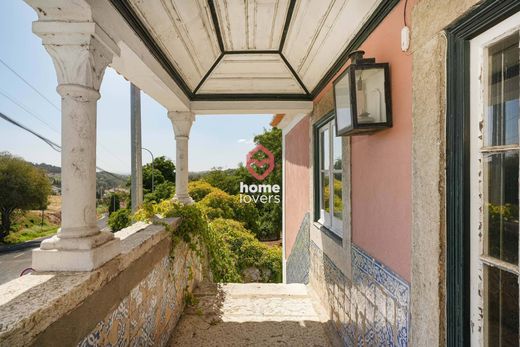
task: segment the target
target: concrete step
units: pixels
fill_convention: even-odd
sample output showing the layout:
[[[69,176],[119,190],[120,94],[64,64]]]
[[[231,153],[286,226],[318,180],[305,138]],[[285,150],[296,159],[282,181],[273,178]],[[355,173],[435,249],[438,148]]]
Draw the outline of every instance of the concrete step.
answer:
[[[301,284],[266,284],[260,283],[238,284],[221,284],[203,283],[194,292],[196,299],[194,304],[186,308],[172,336],[171,346],[330,346],[325,329],[326,320],[317,312],[314,301],[309,294],[306,286]]]

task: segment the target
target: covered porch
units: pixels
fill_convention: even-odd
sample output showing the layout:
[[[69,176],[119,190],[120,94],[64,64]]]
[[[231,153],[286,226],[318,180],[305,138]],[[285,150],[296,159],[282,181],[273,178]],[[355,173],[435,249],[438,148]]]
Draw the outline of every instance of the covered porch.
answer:
[[[351,299],[364,308],[362,313],[353,313],[352,338],[369,344],[377,340],[386,341],[384,337],[374,337],[367,324],[374,321],[376,295],[362,292],[347,294],[348,288],[329,283],[329,277],[340,276],[338,268],[321,279],[327,295],[323,297],[312,293],[310,286],[281,284],[265,286],[233,285],[217,289],[207,285],[208,269],[203,257],[184,244],[172,246],[167,229],[178,227],[179,220],[166,220],[168,226],[137,224],[114,234],[97,229],[95,208],[96,158],[96,106],[105,69],[109,67],[165,107],[173,129],[171,145],[176,147],[175,201],[185,204],[193,203],[188,191],[190,131],[199,117],[223,114],[280,114],[277,124],[286,134],[299,122],[314,111],[315,101],[344,69],[349,57],[400,2],[395,0],[315,1],[274,0],[270,1],[242,1],[36,0],[25,0],[38,15],[32,31],[40,37],[56,68],[57,90],[62,99],[62,224],[59,233],[33,252],[32,265],[37,272],[8,283],[2,305],[5,323],[0,330],[0,343],[11,345],[53,345],[60,337],[66,345],[194,345],[244,345],[251,336],[241,333],[226,341],[236,328],[226,330],[236,322],[239,329],[249,329],[248,325],[262,326],[252,336],[264,336],[266,345],[288,343],[294,345],[312,343],[325,346],[347,343],[335,338],[330,327],[337,328],[348,319],[337,308],[347,309]],[[406,346],[409,336],[398,335],[398,330],[408,323],[409,309],[407,297],[400,313],[397,305],[388,308],[387,339]],[[223,292],[227,295],[218,322],[203,322],[194,329],[190,322],[214,316],[215,302]],[[296,334],[290,342],[279,338],[279,329]],[[385,307],[400,300],[397,293],[381,305]],[[329,301],[336,309],[324,310],[321,301]],[[367,256],[364,260],[376,269],[376,262]],[[283,200],[283,212],[293,202]],[[222,328],[214,341],[211,334]],[[328,259],[326,254],[320,253],[317,257]]]

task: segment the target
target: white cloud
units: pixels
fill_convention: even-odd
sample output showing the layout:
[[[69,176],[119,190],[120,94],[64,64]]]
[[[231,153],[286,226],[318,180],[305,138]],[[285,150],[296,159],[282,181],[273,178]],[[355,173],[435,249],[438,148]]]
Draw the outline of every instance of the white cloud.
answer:
[[[251,139],[247,140],[249,139],[240,139],[236,142],[249,145],[254,143],[255,142]]]

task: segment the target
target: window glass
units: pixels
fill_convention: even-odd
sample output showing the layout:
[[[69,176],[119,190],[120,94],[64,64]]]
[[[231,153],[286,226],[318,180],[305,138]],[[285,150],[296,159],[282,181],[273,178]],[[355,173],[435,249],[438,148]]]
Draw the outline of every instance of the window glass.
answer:
[[[494,146],[515,144],[519,144],[519,100],[520,92],[519,65],[520,49],[518,46],[518,33],[501,41],[489,48],[488,65],[488,101],[485,138],[486,146]]]
[[[352,126],[351,121],[351,112],[350,90],[349,86],[350,80],[350,74],[346,73],[336,84],[334,88],[335,94],[336,112],[338,112],[338,127],[340,131],[350,128]]]
[[[519,97],[520,93],[519,64],[520,57],[518,32],[498,42],[487,49],[487,78],[483,135],[482,166],[483,172],[482,186],[484,202],[483,213],[484,232],[483,257],[484,278],[482,283],[484,304],[484,338],[486,346],[519,346],[519,290],[518,286],[519,200]]]
[[[333,205],[334,217],[340,220],[342,220],[343,205],[342,196],[342,174],[340,173],[334,173],[333,178],[334,176],[333,187],[334,191],[333,192]]]
[[[321,178],[322,185],[321,189],[322,193],[322,204],[321,202],[322,209],[324,209],[326,213],[330,213],[330,190],[329,179],[329,175],[328,171],[325,171],[322,175],[322,180]]]
[[[485,266],[485,279],[487,286],[485,293],[485,301],[486,313],[485,322],[487,334],[486,335],[486,345],[499,347],[512,346],[518,346],[519,342],[519,324],[518,311],[519,307],[518,282],[517,276],[509,272],[501,270],[495,267]]]
[[[519,158],[518,151],[513,152],[499,153],[489,154],[484,156],[485,188],[484,188],[486,204],[485,208],[486,214],[484,220],[485,220],[487,244],[485,248],[487,254],[498,259],[518,265],[519,216],[518,195],[518,186]]]
[[[321,156],[320,160],[321,164],[321,169],[329,170],[330,151],[329,140],[330,142],[329,135],[329,129],[325,129],[321,134]]]
[[[319,222],[339,236],[342,236],[342,218],[343,212],[342,189],[342,138],[335,136],[336,132],[335,129],[334,120],[330,120],[318,130],[319,140],[319,192],[320,196],[318,198],[320,202]]]
[[[334,136],[333,139],[333,169],[336,170],[341,170],[342,168],[342,138],[340,137]],[[333,131],[333,134],[335,134],[335,131]]]

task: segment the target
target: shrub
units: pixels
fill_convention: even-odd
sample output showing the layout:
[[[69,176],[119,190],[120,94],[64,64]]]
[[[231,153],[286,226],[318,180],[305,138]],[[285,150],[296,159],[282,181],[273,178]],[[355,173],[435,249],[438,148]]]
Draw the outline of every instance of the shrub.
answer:
[[[209,220],[213,220],[218,218],[233,219],[243,223],[245,227],[255,233],[258,231],[258,212],[254,204],[242,203],[241,204],[239,196],[232,196],[220,190],[216,190],[205,196],[199,203],[203,211]]]
[[[180,239],[188,243],[191,243],[194,235],[203,234],[207,228],[207,222],[200,209],[195,205],[187,205],[171,200],[165,200],[156,204],[154,204],[149,202],[144,204],[134,215],[134,219],[136,220],[149,222],[154,216],[159,215],[164,218],[170,218],[174,217],[181,218],[181,222],[172,234],[172,237]]]
[[[206,196],[200,201],[200,205],[202,209],[205,213],[207,218],[211,220],[219,218],[232,219],[235,217],[234,209],[236,205],[234,197],[220,190],[209,193],[207,196]]]
[[[165,181],[165,182],[159,184],[154,187],[154,191],[150,193],[147,193],[144,197],[144,201],[149,202],[149,201],[154,202],[159,202],[163,200],[170,199],[172,198],[175,192],[175,185],[169,181]]]
[[[197,202],[202,200],[204,198],[209,194],[220,189],[217,188],[205,181],[191,181],[188,185],[188,191],[193,200]]]
[[[120,200],[119,195],[115,193],[111,193],[109,197],[108,207],[108,211],[109,215],[119,210],[120,208]]]
[[[236,207],[236,198],[221,191],[209,193],[204,199],[206,204],[198,204],[186,205],[168,200],[155,204],[146,202],[139,211],[134,215],[134,219],[148,221],[158,214],[164,217],[180,217],[181,221],[177,229],[171,231],[174,244],[178,240],[182,240],[188,243],[193,249],[197,250],[195,241],[200,236],[206,246],[209,257],[209,263],[215,282],[243,282],[243,271],[251,267],[259,269],[262,275],[261,282],[281,282],[282,271],[280,247],[272,248],[262,243],[256,239],[253,233],[246,229],[243,222],[234,220],[215,217],[209,225],[206,216],[207,211],[211,216],[224,215],[234,215],[232,207]],[[223,206],[218,206],[219,201]]]
[[[226,243],[230,253],[234,255],[233,259],[240,274],[248,268],[253,267],[259,269],[262,274],[262,280],[265,282],[281,282],[282,275],[281,250],[279,247],[270,247],[257,240],[254,235],[239,222],[227,219],[216,219],[209,224],[209,230],[211,234],[221,235],[222,239]]]
[[[108,220],[108,224],[113,232],[115,232],[127,227],[131,225],[130,211],[127,209],[119,209],[111,214]]]

